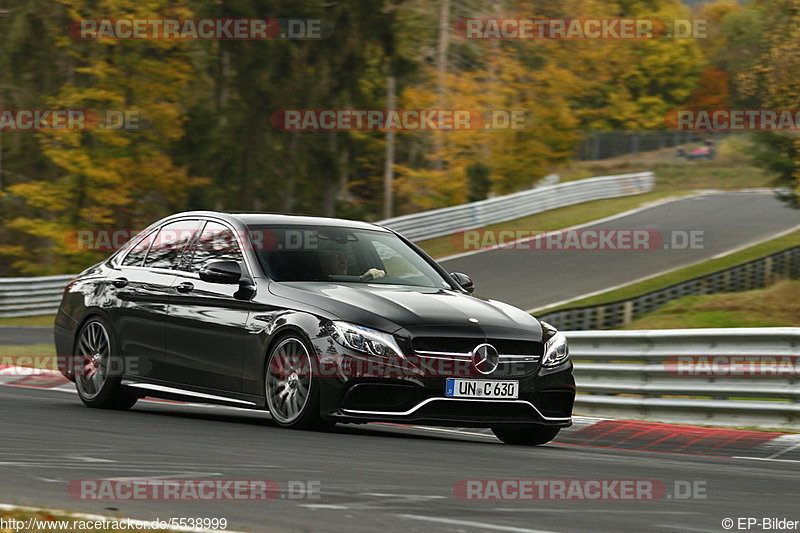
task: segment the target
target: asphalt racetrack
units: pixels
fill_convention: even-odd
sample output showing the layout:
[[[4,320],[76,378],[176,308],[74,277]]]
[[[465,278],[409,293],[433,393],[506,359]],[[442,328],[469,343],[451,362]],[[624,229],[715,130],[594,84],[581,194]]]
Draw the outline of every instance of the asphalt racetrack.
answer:
[[[720,453],[718,449],[671,453],[655,447],[646,452],[627,449],[625,443],[578,438],[580,429],[563,430],[554,443],[540,447],[505,446],[485,430],[393,426],[387,425],[341,426],[329,433],[290,431],[276,427],[266,413],[216,407],[144,401],[126,413],[85,408],[73,392],[0,385],[0,502],[146,520],[184,517],[227,518],[229,530],[265,532],[295,531],[356,532],[534,532],[657,531],[724,532],[723,519],[800,519],[800,444],[781,454]],[[703,248],[686,250],[608,251],[489,251],[445,261],[448,270],[467,272],[475,281],[480,295],[503,300],[527,309],[581,295],[713,256],[799,225],[800,212],[788,209],[769,194],[723,193],[681,199],[588,227],[598,228],[703,231]],[[96,501],[77,498],[67,488],[83,480],[122,480],[272,480],[281,488],[280,495],[268,501]],[[654,484],[664,489],[654,498],[606,498],[590,500],[469,500],[459,497],[465,482],[485,479],[592,480],[611,483],[629,480]],[[0,344],[52,343],[50,328],[2,328]],[[318,487],[318,492],[289,491],[289,487]]]
[[[800,499],[800,454],[785,454],[782,459],[753,459],[670,453],[640,452],[557,443],[541,447],[506,446],[481,430],[411,428],[381,425],[342,426],[330,433],[292,431],[276,427],[265,413],[144,401],[126,413],[84,408],[75,394],[2,385],[0,389],[0,477],[0,502],[146,519],[193,516],[227,518],[229,531],[413,532],[546,531],[558,532],[649,531],[720,532],[723,518],[774,517],[800,520],[797,504]],[[281,496],[269,501],[85,501],[68,496],[67,487],[75,479],[274,479],[282,489]],[[459,499],[453,491],[461,480],[520,478],[546,480],[648,480],[666,488],[657,499],[577,501],[476,501]],[[319,491],[314,499],[292,499],[286,490],[290,481],[318,484]],[[687,493],[675,487],[699,487]]]

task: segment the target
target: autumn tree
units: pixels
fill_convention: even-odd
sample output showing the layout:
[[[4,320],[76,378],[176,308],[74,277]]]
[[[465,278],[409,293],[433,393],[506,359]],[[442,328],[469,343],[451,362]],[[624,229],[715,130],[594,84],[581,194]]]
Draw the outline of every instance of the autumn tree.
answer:
[[[760,14],[764,31],[759,52],[751,70],[739,74],[740,89],[744,96],[757,107],[778,110],[800,110],[800,41],[797,37],[800,33],[800,0],[758,0],[754,6]],[[777,184],[789,188],[791,202],[800,207],[800,138],[796,132],[765,132],[757,135],[758,149],[755,155],[756,162],[778,174]]]
[[[21,199],[36,213],[31,216],[21,216],[9,221],[8,227],[31,237],[30,243],[40,243],[37,250],[32,245],[7,247],[2,252],[14,255],[14,266],[22,272],[36,274],[71,271],[86,265],[87,257],[68,237],[73,229],[140,228],[156,218],[184,208],[189,188],[201,185],[205,181],[190,176],[186,168],[174,164],[169,150],[184,135],[185,107],[192,97],[188,89],[193,72],[186,42],[171,40],[91,40],[76,42],[64,31],[66,25],[48,29],[59,34],[55,46],[68,48],[72,67],[56,95],[45,100],[48,108],[97,110],[100,117],[108,110],[120,111],[137,117],[137,129],[89,128],[78,130],[41,130],[39,137],[42,152],[61,171],[55,179],[29,181],[7,187],[8,194]],[[102,9],[89,0],[60,0],[69,19],[96,18],[124,18],[151,19],[160,17],[189,18],[192,13],[179,3],[163,0],[116,0],[102,3]]]

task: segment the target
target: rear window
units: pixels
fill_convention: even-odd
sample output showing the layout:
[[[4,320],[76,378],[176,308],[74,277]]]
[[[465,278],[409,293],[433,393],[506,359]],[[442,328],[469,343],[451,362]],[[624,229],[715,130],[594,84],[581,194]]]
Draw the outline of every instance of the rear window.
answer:
[[[186,246],[193,238],[198,228],[199,220],[179,220],[162,226],[154,238],[146,257],[144,266],[148,268],[163,268],[168,269],[175,268]]]
[[[152,230],[138,235],[132,239],[130,243],[121,251],[121,255],[124,256],[120,264],[124,266],[142,266],[145,258],[152,242],[152,238],[157,230]]]

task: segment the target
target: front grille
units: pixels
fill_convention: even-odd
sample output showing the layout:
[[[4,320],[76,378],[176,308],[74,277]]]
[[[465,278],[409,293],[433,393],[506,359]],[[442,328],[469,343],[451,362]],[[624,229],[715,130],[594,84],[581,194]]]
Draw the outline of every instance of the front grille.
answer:
[[[467,364],[471,369],[471,351],[481,344],[488,343],[495,347],[499,355],[499,367],[489,375],[482,377],[503,378],[516,378],[530,375],[537,370],[543,351],[543,343],[532,341],[505,339],[489,339],[462,337],[451,338],[435,337],[417,337],[412,340],[412,347],[416,355],[421,358],[440,362],[445,359],[457,361],[459,369],[464,370],[461,365]],[[481,377],[481,374],[473,373],[474,377]]]
[[[417,337],[412,340],[413,350],[418,353],[454,353],[467,355],[477,346],[484,343],[488,343],[495,347],[500,355],[518,355],[539,356],[543,355],[543,344],[540,342],[510,339],[491,339],[460,337],[449,338],[445,337]]]

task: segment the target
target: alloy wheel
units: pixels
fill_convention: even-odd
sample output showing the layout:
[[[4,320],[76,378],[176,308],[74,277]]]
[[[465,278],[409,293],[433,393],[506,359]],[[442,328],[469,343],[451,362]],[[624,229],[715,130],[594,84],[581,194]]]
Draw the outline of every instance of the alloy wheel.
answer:
[[[83,397],[90,400],[96,398],[100,393],[108,378],[110,362],[110,338],[103,324],[97,321],[92,321],[85,325],[81,332],[78,342],[78,352],[76,362],[76,386]]]
[[[284,424],[291,424],[302,416],[309,400],[312,382],[311,377],[311,360],[310,355],[304,343],[295,337],[288,337],[280,342],[272,351],[266,370],[266,397],[270,414],[278,422]]]

